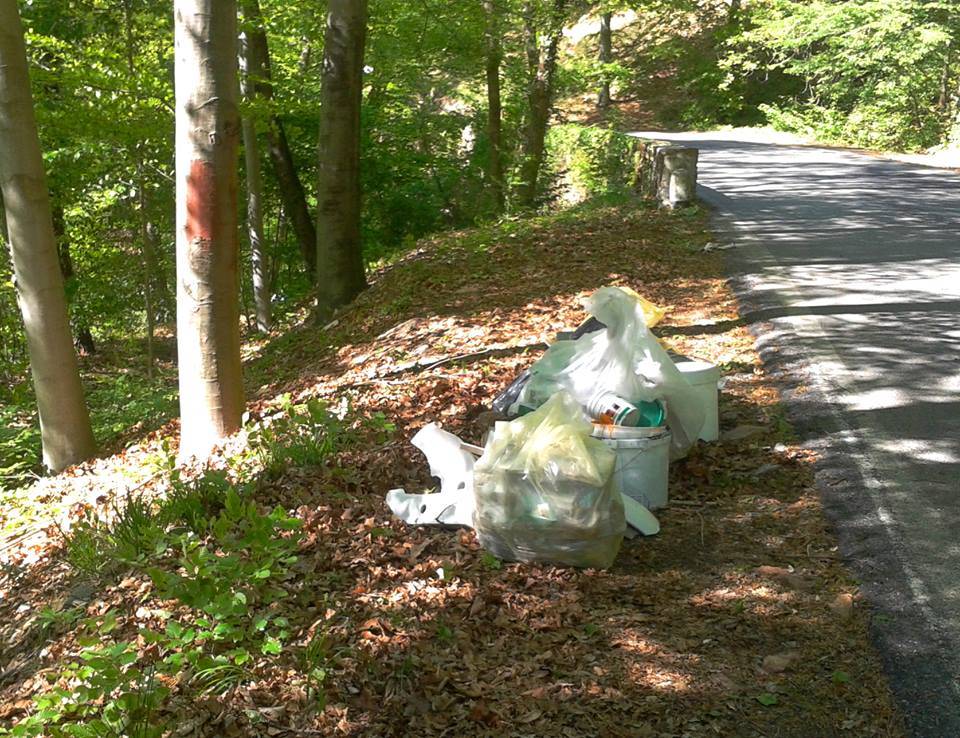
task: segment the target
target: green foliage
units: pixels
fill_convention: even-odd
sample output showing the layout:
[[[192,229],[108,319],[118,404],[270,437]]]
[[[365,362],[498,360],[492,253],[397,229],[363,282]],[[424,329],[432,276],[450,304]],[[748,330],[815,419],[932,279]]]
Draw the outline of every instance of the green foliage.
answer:
[[[954,4],[932,0],[865,0],[861,2],[766,0],[751,5],[750,19],[742,32],[730,40],[730,51],[724,61],[729,83],[745,76],[759,78],[772,72],[783,74],[798,81],[792,90],[771,98],[761,108],[776,127],[810,133],[823,140],[887,149],[919,149],[946,141],[956,112],[956,85],[960,70],[956,50],[960,37],[960,17]]]
[[[349,425],[330,412],[325,404],[313,399],[302,405],[294,405],[288,396],[282,399],[281,414],[271,420],[252,429],[247,435],[250,447],[259,460],[268,475],[275,475],[289,466],[301,467],[322,465],[335,449],[348,442],[352,433]]]
[[[131,372],[118,372],[109,375],[97,374],[86,378],[84,384],[91,411],[91,421],[99,443],[109,446],[133,427],[143,430],[149,430],[157,427],[176,411],[176,394],[173,376],[160,374],[151,380]],[[7,388],[0,385],[0,490],[15,490],[35,479],[41,474],[40,432],[33,390],[30,381],[21,381]],[[21,503],[16,494],[10,494],[10,504],[19,507]],[[6,505],[5,494],[0,500]]]
[[[253,428],[248,433],[249,447],[268,478],[276,476],[288,467],[314,467],[324,465],[334,452],[355,443],[363,433],[372,433],[378,436],[386,436],[393,432],[393,426],[379,413],[355,423],[347,422],[337,414],[330,411],[325,403],[311,398],[305,404],[295,405],[287,395],[281,402],[281,414]]]
[[[68,665],[57,678],[58,686],[35,700],[35,712],[9,734],[19,736],[160,736],[164,729],[156,723],[155,713],[168,693],[153,677],[188,672],[194,685],[204,693],[220,693],[250,678],[253,654],[278,655],[289,635],[289,622],[272,606],[287,595],[277,584],[290,576],[290,566],[296,562],[299,522],[278,508],[264,515],[255,503],[230,486],[222,498],[222,511],[204,527],[210,534],[203,540],[195,532],[165,533],[160,520],[176,517],[177,506],[151,506],[135,497],[116,509],[113,521],[102,525],[87,517],[67,536],[67,555],[72,564],[90,574],[107,571],[111,557],[125,557],[126,563],[144,567],[154,582],[157,597],[188,607],[193,615],[184,622],[168,618],[163,632],[140,630],[142,641],[158,646],[159,660],[143,665],[135,644],[127,641],[107,642],[118,621],[113,614],[97,626],[95,635],[81,639],[80,661]],[[222,478],[214,473],[192,487],[200,500],[206,500],[209,489],[220,490]],[[68,622],[73,616],[45,615],[50,623]],[[322,669],[308,678],[322,683]]]
[[[55,678],[55,686],[46,693],[35,698],[35,711],[9,731],[0,731],[0,735],[34,738],[45,736],[57,738],[157,738],[164,734],[164,727],[156,720],[156,713],[170,690],[156,680],[157,671],[152,665],[140,663],[136,643],[124,640],[108,643],[117,624],[116,614],[111,611],[99,623],[91,619],[83,624],[79,640],[82,647],[75,661],[68,663]]]
[[[134,494],[119,502],[114,502],[106,515],[102,515],[92,510],[86,510],[68,531],[62,531],[66,561],[77,571],[87,576],[94,577],[112,574],[122,566],[142,562],[149,554],[166,549],[165,530],[156,505],[142,496]]]
[[[591,127],[572,124],[555,125],[549,130],[547,139],[548,157],[548,176],[544,178],[552,182],[556,198],[569,203],[586,201],[594,198],[626,194],[632,190],[639,168],[640,145],[638,139],[607,128]]]

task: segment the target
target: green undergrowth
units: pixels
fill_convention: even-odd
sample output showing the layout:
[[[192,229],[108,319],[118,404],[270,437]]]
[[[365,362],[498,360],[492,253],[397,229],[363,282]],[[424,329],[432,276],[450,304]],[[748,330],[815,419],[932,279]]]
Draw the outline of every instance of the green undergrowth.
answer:
[[[106,586],[124,576],[150,582],[150,594],[130,604],[137,617],[114,607],[93,618],[73,610],[40,613],[46,633],[75,628],[79,650],[60,671],[47,676],[51,688],[35,698],[34,711],[17,725],[0,731],[0,736],[151,737],[167,734],[163,708],[172,693],[215,696],[255,678],[256,672],[282,657],[296,663],[314,709],[323,709],[328,652],[322,631],[297,645],[292,642],[299,610],[283,605],[296,585],[302,522],[282,507],[265,508],[260,502],[270,485],[278,483],[289,468],[321,467],[336,475],[338,455],[373,438],[380,442],[394,430],[381,416],[358,418],[336,413],[315,400],[297,406],[285,400],[281,412],[258,427],[249,429],[246,449],[220,466],[186,478],[167,447],[153,462],[165,474],[166,492],[160,496],[135,495],[114,502],[108,511],[88,511],[64,534],[63,556],[77,576]],[[141,625],[144,608],[149,612],[148,625]]]
[[[95,436],[101,447],[109,448],[124,436],[155,429],[177,412],[176,379],[172,372],[160,371],[151,379],[129,370],[103,372],[87,372],[84,377],[85,390]],[[11,493],[40,476],[42,469],[40,450],[40,432],[32,383],[28,379],[10,388],[0,388],[0,504],[5,506],[18,496]]]

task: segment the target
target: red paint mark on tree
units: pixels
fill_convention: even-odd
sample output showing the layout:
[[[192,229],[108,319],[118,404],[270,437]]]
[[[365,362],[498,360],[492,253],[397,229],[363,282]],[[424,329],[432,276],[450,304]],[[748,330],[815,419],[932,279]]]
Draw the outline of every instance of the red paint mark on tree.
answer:
[[[189,243],[209,243],[213,241],[216,228],[217,205],[216,200],[216,180],[213,166],[210,162],[195,160],[191,162],[190,172],[187,179],[187,212],[186,233]]]

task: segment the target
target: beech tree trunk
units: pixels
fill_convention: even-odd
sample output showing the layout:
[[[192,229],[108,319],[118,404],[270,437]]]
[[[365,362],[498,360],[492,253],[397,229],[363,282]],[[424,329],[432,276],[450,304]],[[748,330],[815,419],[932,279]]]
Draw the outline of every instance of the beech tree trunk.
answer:
[[[562,34],[562,24],[565,0],[554,0],[549,25],[549,35],[544,49],[537,42],[538,32],[528,3],[526,17],[526,52],[531,71],[531,78],[528,90],[527,115],[523,133],[520,176],[517,198],[518,203],[524,207],[532,207],[536,200],[538,180],[545,153],[545,139],[551,111],[559,45]]]
[[[502,58],[499,11],[493,0],[484,0],[483,5],[487,20],[486,33],[486,78],[488,105],[488,122],[487,131],[490,149],[488,168],[488,177],[496,211],[502,212],[505,205],[505,187],[502,148],[502,111],[500,73]]]
[[[612,30],[611,26],[612,18],[612,13],[607,12],[602,14],[601,19],[599,37],[599,60],[601,64],[606,65],[612,63]],[[601,111],[605,112],[611,104],[610,81],[605,70],[598,95],[598,106]]]
[[[366,287],[361,244],[360,133],[363,63],[366,32],[367,0],[330,0],[325,37],[319,133],[319,173],[317,230],[318,316],[325,317],[338,307],[348,303]]]
[[[237,161],[239,133],[236,6],[234,0],[175,0],[176,193],[177,259],[177,329],[181,418],[180,457],[204,457],[226,436],[240,428],[244,406],[240,358],[237,189]]]
[[[16,0],[0,0],[0,176],[18,300],[24,324],[40,420],[43,464],[54,473],[90,457],[95,453],[95,443],[81,385],[77,360],[70,334],[64,290],[53,227],[49,193],[46,182],[31,93],[23,33]]]
[[[268,153],[277,178],[280,195],[284,207],[292,223],[299,247],[311,280],[316,278],[316,229],[305,196],[305,192],[297,172],[281,120],[272,113],[266,133]],[[252,85],[251,95],[270,100],[274,97],[268,44],[258,0],[241,0],[247,37],[247,70]]]
[[[265,254],[263,215],[263,194],[260,157],[255,121],[251,115],[243,116],[242,126],[247,192],[247,229],[251,252],[251,272],[254,302],[254,310],[257,329],[262,332],[269,332],[271,325],[271,300],[267,260]],[[245,33],[242,39],[241,69],[244,73],[241,78],[243,95],[249,100],[252,96],[252,84],[249,76],[250,62],[250,50],[248,38]]]

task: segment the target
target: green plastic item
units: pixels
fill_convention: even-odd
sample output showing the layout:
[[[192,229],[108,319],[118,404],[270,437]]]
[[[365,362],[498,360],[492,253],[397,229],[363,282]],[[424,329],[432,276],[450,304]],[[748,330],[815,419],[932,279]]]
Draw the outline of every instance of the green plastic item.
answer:
[[[642,401],[633,403],[640,411],[640,421],[636,427],[658,427],[663,425],[665,420],[665,411],[663,405],[658,401]]]

